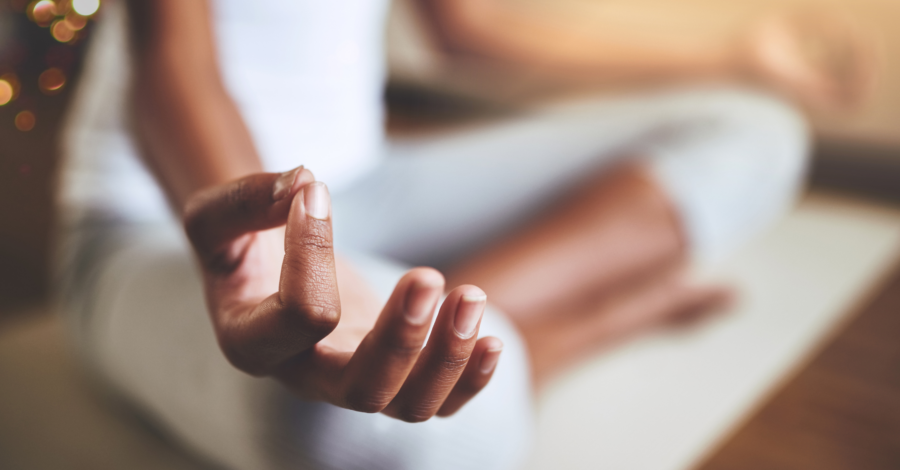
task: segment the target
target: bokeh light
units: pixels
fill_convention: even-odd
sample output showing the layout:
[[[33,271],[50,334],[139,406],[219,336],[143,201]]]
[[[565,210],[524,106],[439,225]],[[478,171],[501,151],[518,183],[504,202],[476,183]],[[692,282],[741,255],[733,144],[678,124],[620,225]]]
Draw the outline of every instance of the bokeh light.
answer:
[[[53,24],[51,28],[51,33],[54,38],[58,41],[64,43],[68,42],[73,39],[75,35],[75,31],[71,28],[66,20],[56,20]]]
[[[18,113],[15,118],[15,124],[17,129],[21,131],[25,132],[29,131],[33,129],[36,123],[36,119],[35,115],[30,111],[26,110]]]
[[[73,9],[79,14],[83,16],[89,16],[94,14],[99,8],[100,4],[100,0],[73,0],[72,5]]]
[[[55,2],[48,0],[42,0],[33,4],[29,11],[33,20],[38,24],[42,26],[48,26],[55,18],[57,14],[57,8]]]
[[[0,79],[0,106],[6,105],[12,100],[13,96],[13,87],[8,81]]]
[[[57,93],[65,84],[66,80],[65,74],[59,68],[50,68],[41,73],[38,80],[39,87],[42,92],[49,95]]]
[[[65,20],[68,25],[68,27],[74,31],[78,31],[84,28],[87,24],[87,20],[85,17],[78,14],[73,11],[69,11],[65,17]]]
[[[20,82],[16,74],[12,73],[6,73],[0,76],[0,80],[4,81],[10,85],[12,89],[12,95],[11,100],[15,100],[18,96],[21,88]]]

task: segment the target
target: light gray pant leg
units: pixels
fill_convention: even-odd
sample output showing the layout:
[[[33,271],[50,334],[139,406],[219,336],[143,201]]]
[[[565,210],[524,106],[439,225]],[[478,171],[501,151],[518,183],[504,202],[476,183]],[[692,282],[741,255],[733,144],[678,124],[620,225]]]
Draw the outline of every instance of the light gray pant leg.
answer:
[[[680,215],[694,257],[708,261],[721,258],[771,223],[791,206],[802,188],[809,154],[809,136],[805,120],[797,111],[780,101],[762,94],[722,90],[717,92],[680,96],[666,104],[674,114],[693,115],[680,124],[676,122],[644,146],[642,151],[648,155],[651,172],[670,197]]]
[[[295,399],[273,380],[252,378],[234,369],[223,357],[217,346],[203,300],[202,287],[193,258],[177,226],[155,230],[144,229],[127,237],[129,246],[100,260],[100,274],[91,288],[86,336],[94,366],[121,392],[190,449],[227,468],[253,470],[280,469],[513,469],[526,454],[532,426],[531,389],[525,348],[514,329],[496,312],[486,314],[481,333],[501,337],[506,346],[495,376],[487,388],[454,417],[417,424],[404,423],[379,414],[364,414]],[[359,269],[385,299],[404,270],[372,259],[361,259]]]
[[[624,157],[644,157],[682,216],[693,252],[698,256],[713,256],[730,250],[748,235],[765,226],[789,205],[800,186],[808,149],[808,136],[803,119],[788,106],[768,96],[754,92],[724,88],[664,91],[623,97],[589,99],[537,109],[505,121],[427,138],[412,139],[394,143],[383,165],[353,189],[334,195],[336,244],[417,264],[445,265],[505,233],[549,205],[577,183],[593,177]]]

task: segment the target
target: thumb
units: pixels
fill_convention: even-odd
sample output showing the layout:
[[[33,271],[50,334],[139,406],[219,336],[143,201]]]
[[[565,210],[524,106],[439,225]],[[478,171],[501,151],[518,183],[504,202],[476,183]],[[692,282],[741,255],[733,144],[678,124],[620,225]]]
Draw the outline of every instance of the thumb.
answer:
[[[335,326],[340,314],[340,304],[335,269],[332,233],[330,196],[326,185],[320,182],[315,182],[304,187],[295,197],[289,214],[285,236],[285,251],[278,294],[282,307],[290,311],[301,312],[307,324],[323,323],[327,329]]]
[[[310,348],[334,330],[340,318],[340,304],[332,242],[330,197],[326,186],[318,181],[304,187],[293,197],[289,212],[285,237],[285,253],[278,292],[265,299],[246,316],[232,317],[224,323],[220,336],[225,354],[236,367],[254,375],[267,375],[281,364]]]
[[[258,173],[228,183],[203,190],[193,196],[184,207],[183,222],[188,237],[205,268],[218,270],[232,266],[240,254],[233,249],[234,242],[249,233],[273,228],[284,225],[287,220],[293,197],[305,185],[315,181],[312,173],[301,166],[284,173]]]

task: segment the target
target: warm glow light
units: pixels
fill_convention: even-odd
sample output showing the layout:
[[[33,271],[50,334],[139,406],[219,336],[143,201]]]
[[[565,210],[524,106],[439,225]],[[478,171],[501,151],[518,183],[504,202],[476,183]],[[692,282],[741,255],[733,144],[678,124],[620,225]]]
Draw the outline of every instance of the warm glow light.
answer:
[[[51,30],[51,34],[57,41],[65,43],[73,39],[75,34],[75,30],[71,29],[67,21],[63,20],[58,20],[53,23]]]
[[[7,73],[0,76],[0,80],[4,81],[9,84],[12,88],[12,96],[11,100],[15,100],[19,93],[20,89],[20,82],[17,76],[13,73]]]
[[[72,5],[73,9],[79,14],[83,16],[89,16],[94,14],[99,9],[100,1],[98,0],[73,0]]]
[[[25,132],[29,131],[33,129],[36,123],[36,119],[34,114],[30,111],[25,110],[18,113],[15,118],[15,124],[17,129],[21,131]]]
[[[71,11],[66,15],[65,20],[70,29],[74,31],[78,31],[82,29],[86,26],[87,22],[86,18]]]
[[[36,3],[35,3],[31,10],[33,20],[38,24],[42,26],[47,26],[56,17],[57,13],[56,4],[50,0],[42,0]]]
[[[59,91],[65,84],[66,78],[63,72],[57,68],[51,68],[40,74],[38,81],[39,87],[44,94],[53,94]]]
[[[12,100],[13,96],[13,87],[8,81],[4,80],[0,80],[0,106],[6,105]]]

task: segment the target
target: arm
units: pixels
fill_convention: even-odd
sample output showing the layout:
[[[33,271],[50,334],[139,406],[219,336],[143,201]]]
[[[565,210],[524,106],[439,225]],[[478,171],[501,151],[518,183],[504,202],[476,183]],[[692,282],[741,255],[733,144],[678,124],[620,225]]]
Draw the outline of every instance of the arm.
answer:
[[[735,52],[737,39],[728,27],[694,28],[687,34],[672,25],[670,12],[616,5],[601,5],[579,8],[571,5],[497,0],[418,0],[427,17],[432,23],[445,46],[452,52],[482,56],[517,66],[553,71],[559,74],[640,76],[649,74],[684,75],[730,75],[736,71]]]
[[[129,1],[134,59],[134,75],[132,106],[137,135],[147,163],[163,186],[176,210],[181,211],[190,195],[200,189],[233,180],[241,176],[263,170],[249,133],[236,106],[225,89],[219,73],[208,5],[202,1],[157,0],[151,1]]]
[[[147,161],[183,219],[184,226],[199,261],[211,323],[222,352],[235,367],[251,375],[276,378],[301,397],[359,411],[380,412],[405,421],[420,421],[453,414],[486,385],[494,372],[481,366],[486,362],[495,364],[502,344],[496,337],[477,338],[486,298],[476,286],[460,286],[449,293],[431,327],[445,285],[441,274],[431,269],[413,269],[400,280],[383,310],[348,301],[366,291],[367,286],[338,271],[333,252],[330,197],[327,188],[302,167],[282,174],[264,173],[249,133],[219,75],[208,7],[204,1],[134,0],[129,3],[135,55],[135,78],[132,101],[138,135]]]
[[[517,2],[506,0],[417,0],[449,53],[482,57],[515,69],[538,70],[548,78],[559,81],[580,83],[600,80],[673,79],[697,79],[738,80],[773,88],[816,108],[832,109],[853,106],[866,97],[874,75],[873,47],[868,37],[843,16],[819,9],[747,12],[731,6],[705,5],[702,10],[692,10],[684,5],[630,5],[626,2],[577,3]]]

